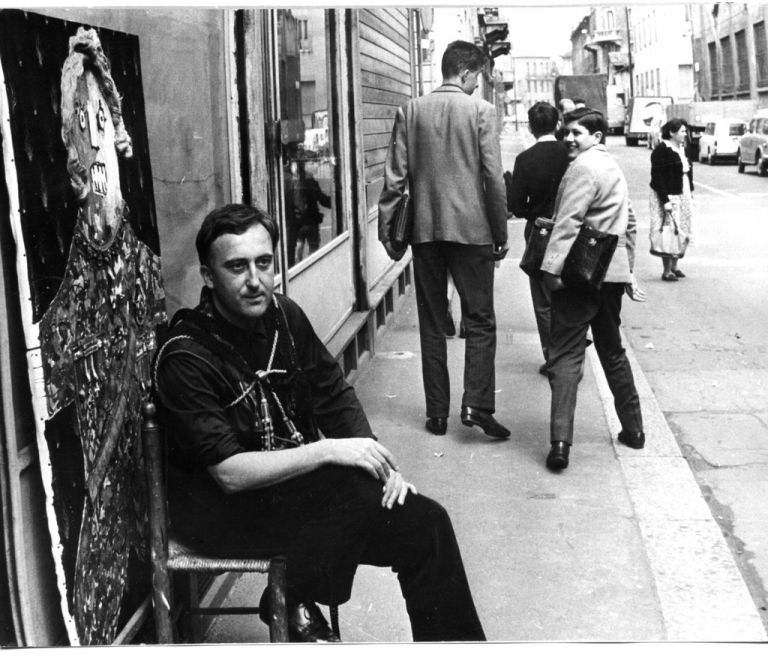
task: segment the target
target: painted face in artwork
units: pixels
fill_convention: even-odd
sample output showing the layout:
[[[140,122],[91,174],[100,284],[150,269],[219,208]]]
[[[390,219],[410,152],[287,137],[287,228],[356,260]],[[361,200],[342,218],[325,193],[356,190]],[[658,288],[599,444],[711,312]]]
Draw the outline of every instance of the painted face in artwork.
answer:
[[[119,179],[118,158],[115,146],[115,131],[110,111],[95,77],[89,70],[78,79],[75,95],[75,129],[72,133],[75,148],[85,172],[87,193],[83,206],[87,221],[85,230],[90,241],[94,246],[107,246],[111,243],[120,220],[123,202]]]

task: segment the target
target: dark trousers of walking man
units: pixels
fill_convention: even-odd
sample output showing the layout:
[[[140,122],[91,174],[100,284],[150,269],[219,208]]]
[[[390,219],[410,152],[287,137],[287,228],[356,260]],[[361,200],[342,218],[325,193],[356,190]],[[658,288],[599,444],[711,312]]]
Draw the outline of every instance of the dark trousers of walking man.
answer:
[[[470,407],[493,413],[495,409],[495,377],[496,325],[493,300],[494,262],[492,245],[467,245],[451,242],[428,242],[413,245],[414,273],[422,356],[422,371],[426,402],[426,412],[428,417],[448,417],[450,402],[450,387],[447,363],[447,342],[444,328],[447,309],[446,289],[448,271],[452,275],[460,300],[466,332],[463,407]]]
[[[641,433],[643,428],[640,404],[629,362],[621,342],[620,328],[620,314],[624,283],[604,283],[600,291],[584,291],[568,288],[552,292],[552,346],[549,357],[548,371],[552,393],[551,410],[551,443],[561,441],[571,445],[573,440],[574,422],[578,385],[583,376],[587,329],[591,327],[594,344],[614,400],[615,408],[623,430],[630,433]]]

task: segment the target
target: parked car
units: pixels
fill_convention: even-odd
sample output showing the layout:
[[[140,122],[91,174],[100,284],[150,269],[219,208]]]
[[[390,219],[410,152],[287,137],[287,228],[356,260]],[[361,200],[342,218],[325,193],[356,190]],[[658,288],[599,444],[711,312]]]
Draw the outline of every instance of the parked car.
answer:
[[[756,112],[749,124],[748,131],[740,137],[737,155],[737,164],[739,173],[743,173],[746,166],[755,166],[761,176],[768,176],[768,108]]]
[[[739,149],[739,138],[747,132],[747,124],[741,120],[730,118],[714,118],[706,122],[704,130],[699,139],[699,162],[712,164],[717,160],[736,160]]]

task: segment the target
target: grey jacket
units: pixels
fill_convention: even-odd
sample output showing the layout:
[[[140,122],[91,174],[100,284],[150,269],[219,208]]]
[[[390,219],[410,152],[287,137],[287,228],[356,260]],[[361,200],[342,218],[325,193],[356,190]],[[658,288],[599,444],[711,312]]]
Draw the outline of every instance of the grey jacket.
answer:
[[[605,278],[606,282],[629,282],[634,263],[636,232],[636,223],[629,199],[626,180],[621,170],[604,145],[597,145],[578,155],[571,163],[559,186],[555,204],[554,225],[541,269],[552,274],[560,275],[565,259],[583,222],[600,231],[619,235],[619,241]]]
[[[457,85],[441,85],[428,95],[411,100],[397,111],[385,166],[385,182],[379,201],[379,239],[385,243],[401,194],[409,187],[414,216],[412,243],[447,241],[476,245],[507,242],[506,192],[503,181],[499,137],[496,127],[495,110],[490,103],[466,94]]]

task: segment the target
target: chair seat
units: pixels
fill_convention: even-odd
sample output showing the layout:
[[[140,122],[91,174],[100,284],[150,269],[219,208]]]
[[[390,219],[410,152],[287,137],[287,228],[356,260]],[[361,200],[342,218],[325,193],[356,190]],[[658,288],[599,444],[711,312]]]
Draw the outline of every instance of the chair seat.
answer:
[[[231,571],[269,573],[271,559],[245,559],[212,557],[200,554],[182,542],[169,537],[168,542],[168,551],[167,568],[171,570],[203,572],[222,572]]]

